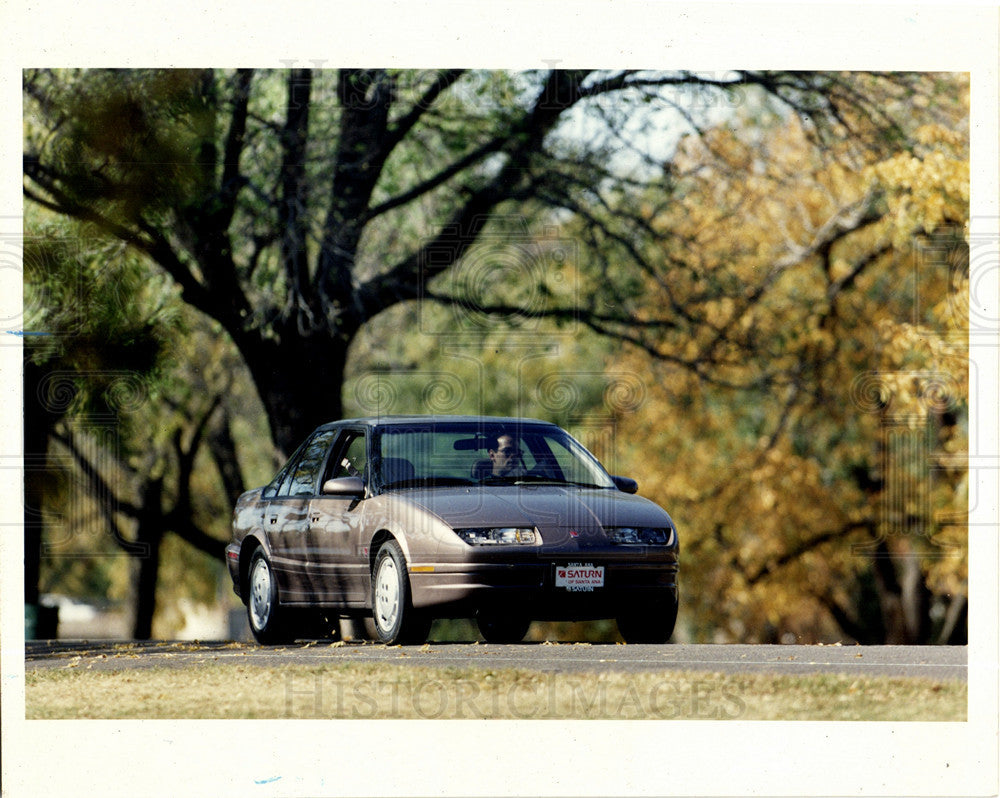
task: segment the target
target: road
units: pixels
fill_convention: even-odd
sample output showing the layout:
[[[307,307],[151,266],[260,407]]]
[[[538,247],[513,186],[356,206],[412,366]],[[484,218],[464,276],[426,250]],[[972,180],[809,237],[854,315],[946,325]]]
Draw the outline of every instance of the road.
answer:
[[[73,667],[113,670],[138,670],[156,667],[166,668],[200,664],[236,664],[258,666],[382,663],[392,665],[494,669],[522,669],[553,673],[614,671],[628,673],[655,671],[701,671],[725,673],[777,673],[781,674],[836,673],[875,676],[918,677],[936,680],[967,680],[967,648],[950,646],[863,646],[745,645],[639,645],[540,643],[510,645],[455,643],[436,643],[412,647],[391,647],[370,643],[331,643],[323,641],[267,648],[250,643],[158,641],[147,642],[67,641],[27,641],[25,656],[26,670]]]

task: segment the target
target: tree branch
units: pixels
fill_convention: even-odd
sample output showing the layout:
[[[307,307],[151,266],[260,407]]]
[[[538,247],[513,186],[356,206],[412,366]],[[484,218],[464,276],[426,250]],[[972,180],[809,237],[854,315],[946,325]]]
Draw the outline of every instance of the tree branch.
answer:
[[[754,573],[746,577],[747,584],[751,586],[768,577],[782,567],[796,560],[804,554],[818,547],[849,534],[854,531],[871,528],[869,523],[854,523],[841,528],[821,533],[807,540],[803,540],[763,566]]]
[[[437,77],[414,104],[408,112],[393,123],[389,128],[383,144],[384,158],[398,145],[436,101],[438,97],[458,81],[466,70],[462,69],[442,70]]]
[[[313,313],[330,318],[337,317],[350,307],[353,288],[352,271],[366,211],[385,162],[389,112],[392,100],[392,86],[384,70],[341,70],[338,76],[338,95],[341,106],[341,119],[337,149],[332,171],[332,184],[316,273],[313,280]]]
[[[218,318],[216,305],[212,300],[209,290],[179,258],[162,233],[141,222],[140,229],[145,236],[108,218],[89,207],[77,202],[60,190],[45,168],[36,160],[25,158],[25,174],[50,196],[51,200],[35,193],[25,185],[24,190],[25,197],[57,213],[82,221],[92,223],[105,232],[148,256],[165,269],[181,288],[184,300],[213,318]]]
[[[215,396],[190,433],[189,440],[186,447],[182,440],[183,431],[179,428],[174,432],[173,443],[178,464],[177,497],[173,507],[166,515],[164,519],[165,526],[193,546],[217,559],[224,559],[225,542],[217,539],[200,529],[193,521],[193,510],[191,500],[191,480],[193,475],[195,459],[201,444],[209,421],[221,403],[222,394]]]
[[[236,87],[234,93],[233,107],[224,150],[223,165],[220,188],[220,193],[225,211],[223,218],[224,227],[229,228],[235,211],[236,198],[245,181],[241,175],[239,163],[244,145],[247,124],[250,88],[253,76],[253,69],[238,69],[236,75]]]
[[[428,282],[454,265],[476,241],[488,221],[490,212],[500,203],[530,193],[525,190],[525,180],[530,177],[530,159],[541,150],[545,137],[557,124],[562,115],[583,98],[582,85],[590,71],[552,70],[548,75],[532,106],[511,128],[497,150],[507,156],[506,163],[487,185],[477,190],[468,190],[466,202],[441,229],[440,233],[418,251],[383,274],[371,279],[357,290],[358,324],[363,323],[385,308],[402,300],[419,296]]]
[[[236,453],[236,445],[231,433],[229,414],[224,406],[221,417],[209,432],[207,440],[209,448],[218,468],[225,492],[230,504],[235,506],[236,501],[246,489]]]
[[[61,433],[54,430],[53,438],[67,449],[80,469],[88,485],[91,495],[95,497],[99,510],[104,518],[113,542],[126,554],[136,557],[146,557],[150,552],[147,544],[128,540],[123,533],[116,517],[120,513],[134,520],[139,520],[144,509],[120,498],[95,465],[90,461],[77,444],[71,432]]]
[[[287,88],[286,123],[279,136],[283,153],[280,174],[281,195],[278,206],[278,225],[281,236],[281,254],[289,290],[288,301],[292,309],[305,307],[304,293],[309,277],[307,248],[308,222],[306,211],[308,199],[305,177],[305,163],[311,95],[312,73],[307,69],[292,69],[289,74]]]
[[[368,210],[363,217],[363,221],[367,222],[394,209],[405,205],[427,194],[447,182],[460,173],[481,162],[489,156],[500,151],[503,145],[504,138],[496,137],[485,143],[456,161],[441,169],[438,173],[396,196],[391,198]]]

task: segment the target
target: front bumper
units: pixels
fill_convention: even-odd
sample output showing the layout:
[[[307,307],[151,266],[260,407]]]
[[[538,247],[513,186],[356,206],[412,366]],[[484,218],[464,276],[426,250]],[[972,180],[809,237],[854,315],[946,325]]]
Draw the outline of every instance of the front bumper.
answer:
[[[461,617],[470,615],[481,609],[502,609],[504,613],[525,614],[535,620],[588,620],[613,617],[628,609],[653,601],[677,598],[677,557],[659,562],[611,562],[584,555],[540,562],[505,564],[412,564],[409,573],[413,605],[418,608],[432,608],[436,615]],[[603,586],[573,591],[556,585],[556,569],[571,562],[604,567]]]

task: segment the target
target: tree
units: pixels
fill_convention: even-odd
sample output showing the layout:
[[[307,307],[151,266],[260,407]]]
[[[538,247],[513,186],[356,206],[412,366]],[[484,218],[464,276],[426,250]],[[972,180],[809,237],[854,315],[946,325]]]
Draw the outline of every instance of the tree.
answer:
[[[885,98],[900,102],[926,88],[919,76],[856,76],[815,73],[732,72],[721,77],[690,72],[555,70],[523,74],[346,70],[330,73],[293,68],[286,73],[157,71],[28,72],[24,83],[30,121],[24,163],[26,197],[52,211],[89,222],[144,254],[175,279],[185,301],[222,325],[244,358],[265,406],[276,445],[287,452],[318,423],[340,414],[342,383],[349,345],[369,321],[398,303],[427,299],[453,305],[467,300],[437,279],[454,272],[500,212],[568,211],[624,245],[635,269],[653,268],[627,240],[651,233],[647,213],[619,213],[613,225],[599,218],[609,195],[647,182],[670,153],[632,151],[629,174],[621,167],[623,126],[641,114],[648,124],[701,123],[683,94],[711,103],[736,101],[754,86],[790,112],[806,116],[816,137],[847,132],[857,144],[900,134]],[[550,303],[530,310],[556,318],[579,318],[602,333],[625,334],[635,326],[633,304]],[[500,304],[487,310],[524,312],[524,307]],[[646,319],[648,328],[672,324],[670,319]],[[671,106],[682,116],[664,118]]]
[[[809,155],[831,169],[877,163],[914,142],[906,122],[915,102],[931,117],[951,87],[936,76],[745,72],[724,74],[570,71],[506,73],[288,70],[282,73],[249,71],[27,71],[25,78],[25,197],[42,209],[83,222],[136,252],[170,278],[183,300],[231,340],[257,387],[277,449],[288,452],[318,423],[340,415],[350,347],[386,313],[426,301],[487,320],[567,322],[630,343],[676,369],[691,401],[711,391],[803,391],[820,372],[796,374],[794,348],[775,347],[773,365],[756,373],[746,365],[783,318],[781,302],[811,303],[815,285],[787,288],[797,265],[825,257],[852,233],[863,234],[881,215],[873,195],[853,196],[815,227],[766,269],[753,272],[744,243],[723,214],[706,214],[704,197],[689,220],[684,217],[697,180],[711,189],[713,167],[693,156],[694,141],[730,163],[714,196],[731,215],[741,194],[733,170],[752,175],[770,160],[706,125],[721,105],[757,131],[760,120],[795,119]],[[179,464],[196,453],[206,409],[188,405],[182,446],[167,446]],[[240,482],[235,453],[223,434],[208,436],[230,494]],[[845,293],[859,278],[850,271],[830,278]],[[677,147],[681,125],[695,134]],[[736,256],[744,271],[724,268]],[[643,139],[635,128],[658,131]],[[156,484],[140,494],[156,498]]]
[[[243,489],[240,471],[231,467],[236,452],[219,408],[233,381],[234,365],[218,342],[187,321],[165,279],[151,276],[147,265],[124,248],[88,234],[86,228],[51,220],[35,213],[25,249],[26,326],[33,332],[24,347],[26,486],[25,535],[25,604],[38,604],[39,584],[52,578],[48,572],[56,568],[64,581],[72,575],[83,592],[108,592],[115,577],[109,572],[109,552],[123,553],[135,570],[130,589],[134,606],[132,637],[151,637],[163,540],[170,531],[217,563],[222,561],[225,529],[218,529],[217,519],[229,516],[226,497],[208,512],[198,505],[220,490],[199,491],[196,457],[202,447],[210,449],[230,498]],[[98,540],[86,533],[95,521],[111,533]],[[47,558],[42,556],[42,528],[48,518]],[[189,557],[181,557],[197,571]]]
[[[38,606],[42,556],[43,497],[53,492],[54,473],[49,457],[50,443],[68,416],[81,415],[107,420],[116,416],[122,400],[128,401],[144,376],[154,372],[161,357],[164,340],[155,322],[155,305],[121,300],[138,295],[136,264],[111,256],[107,248],[93,252],[82,251],[80,234],[37,224],[24,246],[27,328],[42,335],[26,337],[24,348],[25,512],[25,605]],[[128,551],[124,538],[119,540]]]
[[[845,637],[865,643],[963,642],[967,590],[966,479],[968,377],[967,316],[969,180],[967,83],[956,77],[948,123],[915,119],[910,151],[868,158],[851,171],[836,150],[821,159],[796,119],[774,120],[769,128],[722,128],[684,143],[674,161],[682,190],[655,222],[675,232],[677,246],[663,255],[677,266],[670,281],[646,280],[645,304],[678,308],[677,326],[634,335],[639,346],[619,357],[613,367],[652,375],[642,412],[618,419],[619,441],[642,441],[629,457],[649,476],[642,488],[676,513],[685,545],[685,595],[697,637],[720,632],[735,639],[777,640],[786,635],[819,641]]]

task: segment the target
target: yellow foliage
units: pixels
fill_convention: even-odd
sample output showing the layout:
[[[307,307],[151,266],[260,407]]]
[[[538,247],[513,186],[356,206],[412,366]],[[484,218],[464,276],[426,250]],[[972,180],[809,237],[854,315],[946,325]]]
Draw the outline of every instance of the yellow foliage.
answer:
[[[920,556],[927,589],[943,600],[966,591],[967,565],[965,459],[968,391],[967,274],[961,266],[970,197],[966,120],[916,127],[913,150],[851,169],[845,153],[817,152],[796,119],[771,130],[754,146],[724,128],[681,144],[675,164],[683,176],[683,194],[652,225],[674,233],[663,254],[690,267],[670,272],[669,292],[651,280],[647,288],[652,317],[673,303],[692,319],[687,327],[665,333],[655,343],[662,360],[636,350],[625,350],[610,368],[648,375],[645,402],[637,411],[615,420],[628,471],[640,479],[640,491],[671,509],[681,533],[683,592],[691,636],[704,640],[765,639],[787,633],[798,639],[835,641],[846,636],[828,611],[833,604],[860,618],[879,546],[902,558]],[[908,461],[888,448],[896,429],[926,446],[927,462]],[[892,500],[897,493],[916,490],[904,507],[923,534],[904,536]]]

